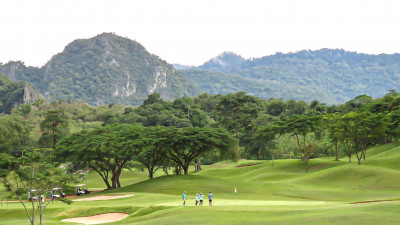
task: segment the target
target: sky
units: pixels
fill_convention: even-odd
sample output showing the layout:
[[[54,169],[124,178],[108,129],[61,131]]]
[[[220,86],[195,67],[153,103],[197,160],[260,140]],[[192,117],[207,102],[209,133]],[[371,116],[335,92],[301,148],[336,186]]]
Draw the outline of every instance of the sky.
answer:
[[[400,52],[400,1],[396,0],[223,0],[54,0],[2,0],[0,11],[0,62],[6,63],[11,60],[19,60],[30,66],[42,66],[54,55],[62,51],[66,45],[76,39],[89,38],[104,32],[109,32],[138,41],[150,52],[159,56],[168,62],[189,65],[199,65],[225,51],[235,52],[246,58],[266,56],[279,52],[296,52],[304,49],[339,48],[351,51],[374,54]]]

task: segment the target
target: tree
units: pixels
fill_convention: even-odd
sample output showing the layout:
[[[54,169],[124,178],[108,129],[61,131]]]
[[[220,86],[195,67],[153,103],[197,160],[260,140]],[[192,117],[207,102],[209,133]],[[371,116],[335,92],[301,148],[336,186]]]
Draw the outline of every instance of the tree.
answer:
[[[366,154],[367,148],[376,144],[380,142],[387,134],[388,129],[390,125],[389,118],[387,114],[380,113],[374,114],[368,111],[364,111],[360,112],[350,112],[342,116],[338,122],[339,133],[338,136],[339,140],[345,144],[348,150],[352,149],[355,151],[358,161],[359,166],[362,159],[366,160]]]
[[[272,162],[272,166],[274,166],[274,150],[276,147],[277,143],[275,142],[276,136],[277,132],[278,134],[278,129],[271,124],[268,125],[259,127],[258,131],[255,137],[256,140],[261,142],[265,143],[265,145],[269,147],[271,154]]]
[[[27,152],[20,157],[16,158],[7,154],[0,154],[0,177],[7,191],[18,198],[19,202],[23,205],[27,216],[31,224],[35,224],[37,214],[39,214],[39,224],[42,224],[43,220],[43,213],[51,201],[46,199],[50,190],[55,187],[65,187],[66,183],[72,180],[71,175],[64,174],[64,171],[61,170],[54,161],[53,151],[48,149],[36,149],[33,151]],[[31,207],[28,206],[28,203],[23,200],[27,193],[31,197],[36,195],[36,199],[32,198],[30,202]],[[64,198],[63,202],[70,204],[73,202]]]
[[[187,176],[190,163],[195,159],[203,156],[207,151],[218,150],[222,156],[226,158],[232,158],[232,148],[234,140],[229,133],[220,128],[200,128],[196,127],[176,128],[171,127],[163,134],[166,142],[166,147],[165,157],[176,163],[178,165],[183,168],[185,176],[186,174]]]
[[[335,161],[339,161],[339,154],[338,149],[340,132],[340,128],[338,125],[339,115],[337,114],[330,114],[326,116],[324,116],[324,120],[326,123],[330,139],[331,139],[335,146],[335,157],[336,155]]]
[[[143,101],[143,105],[151,105],[155,103],[163,103],[164,101],[160,98],[160,94],[155,92],[151,94],[148,97],[148,98]]]
[[[101,176],[107,187],[107,189],[121,188],[120,177],[122,170],[128,161],[132,160],[135,151],[133,143],[139,136],[143,130],[142,127],[125,124],[116,124],[98,128],[89,132],[85,131],[65,137],[58,143],[56,148],[58,157],[70,162],[85,162],[89,167],[97,172]],[[111,185],[109,181],[111,174]]]
[[[166,151],[165,146],[166,140],[165,133],[167,132],[167,128],[163,127],[149,127],[143,129],[137,138],[133,140],[132,146],[135,150],[133,152],[135,156],[135,160],[143,164],[147,168],[149,175],[150,180],[154,177],[154,173],[162,166],[164,161],[166,161],[165,152]]]
[[[6,153],[10,154],[14,156],[20,156],[23,149],[25,147],[29,144],[30,140],[30,133],[32,128],[26,120],[19,116],[7,115],[3,115],[5,116],[0,116],[0,153]]]
[[[303,161],[304,159],[306,173],[308,172],[309,166],[309,161],[310,157],[317,153],[317,149],[314,144],[309,143],[305,145],[304,145],[299,148],[299,153],[300,151]]]
[[[375,145],[381,142],[387,134],[388,129],[390,125],[389,118],[387,114],[383,113],[379,113],[375,114],[367,111],[359,113],[356,118],[355,124],[357,131],[355,136],[357,143],[355,143],[356,149],[359,147],[361,148],[361,154],[359,158],[356,150],[358,160],[358,164],[360,164],[361,158],[366,159],[366,152],[368,147]]]
[[[279,121],[275,122],[275,127],[274,129],[281,135],[286,134],[284,133],[289,133],[295,136],[297,144],[299,148],[303,145],[306,145],[307,143],[306,139],[307,135],[313,132],[317,134],[319,133],[319,128],[321,116],[295,115],[293,115],[286,120],[284,121]]]
[[[239,139],[240,141],[239,133],[241,129],[250,129],[251,121],[257,117],[261,109],[261,104],[258,98],[245,94],[245,92],[239,92],[234,94],[229,94],[221,98],[220,102],[216,105],[215,110],[215,114],[217,118],[218,123],[225,127],[228,131],[232,131],[235,133],[236,141],[236,158],[239,159],[240,158],[239,149]]]
[[[54,151],[56,143],[63,137],[64,137],[69,134],[68,119],[65,115],[63,110],[49,110],[46,115],[45,119],[41,122],[40,126],[41,130],[43,133],[39,141],[40,145],[47,147],[51,147]],[[51,145],[47,144],[51,142]]]

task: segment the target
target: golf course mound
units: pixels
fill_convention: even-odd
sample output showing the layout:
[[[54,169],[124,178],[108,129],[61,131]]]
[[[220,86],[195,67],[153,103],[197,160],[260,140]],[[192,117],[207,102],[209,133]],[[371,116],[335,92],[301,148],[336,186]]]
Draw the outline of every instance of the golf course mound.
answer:
[[[116,199],[125,198],[133,196],[133,194],[129,194],[125,195],[104,195],[92,197],[84,198],[82,198],[74,200],[75,201],[88,201],[105,200],[109,200]]]
[[[327,165],[326,163],[323,163],[316,165],[309,168],[309,170],[316,170],[322,168]]]
[[[83,217],[80,217],[64,219],[63,218],[62,222],[69,222],[85,224],[98,224],[114,222],[124,219],[129,216],[129,214],[121,213],[107,213],[103,214],[99,214],[94,216]]]

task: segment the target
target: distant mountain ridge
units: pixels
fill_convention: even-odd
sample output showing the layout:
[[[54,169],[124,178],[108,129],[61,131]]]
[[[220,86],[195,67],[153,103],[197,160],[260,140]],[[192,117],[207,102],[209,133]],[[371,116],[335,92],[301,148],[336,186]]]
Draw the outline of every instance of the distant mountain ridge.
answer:
[[[194,85],[183,75],[172,66],[157,56],[151,54],[138,42],[109,33],[103,33],[92,38],[76,40],[66,46],[63,52],[55,55],[42,68],[27,67],[21,62],[10,62],[0,66],[0,71],[14,80],[26,80],[35,85],[46,98],[51,100],[71,98],[77,100],[83,100],[93,105],[117,103],[132,105],[140,105],[149,94],[157,91],[164,100],[171,100],[183,96],[191,96],[199,94],[199,89]]]
[[[391,89],[400,89],[400,54],[388,54],[372,55],[346,51],[339,49],[321,49],[313,51],[307,50],[287,54],[279,53],[259,58],[246,59],[236,54],[229,52],[223,53],[198,67],[190,67],[181,71],[190,80],[199,86],[203,92],[214,94],[224,94],[241,90],[262,98],[279,98],[312,101],[316,100],[331,104],[343,103],[360,94],[367,94],[373,97],[381,97]],[[217,83],[221,79],[225,84]]]

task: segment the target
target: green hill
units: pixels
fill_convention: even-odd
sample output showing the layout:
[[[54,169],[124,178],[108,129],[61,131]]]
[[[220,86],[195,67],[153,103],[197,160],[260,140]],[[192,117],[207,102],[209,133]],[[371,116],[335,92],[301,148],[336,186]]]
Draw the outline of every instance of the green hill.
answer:
[[[0,73],[0,113],[10,113],[13,108],[22,104],[30,103],[34,102],[42,96],[38,93],[32,85],[27,82],[14,82],[9,79],[5,74]]]
[[[239,90],[246,91],[256,96],[267,99],[272,97],[279,98],[311,101],[316,100],[330,104],[343,103],[358,95],[365,94],[375,97],[381,97],[391,89],[400,89],[400,54],[384,54],[376,55],[362,54],[335,49],[323,49],[314,51],[304,50],[299,52],[286,54],[278,53],[274,55],[246,60],[234,53],[224,53],[197,67],[177,66],[191,81],[199,86],[203,92],[222,94]],[[217,80],[229,80],[227,87],[220,84]]]
[[[45,97],[50,100],[71,98],[77,100],[83,100],[93,105],[117,103],[129,105],[139,105],[150,94],[157,91],[164,100],[171,100],[183,96],[192,96],[199,93],[198,89],[179,72],[175,70],[173,66],[162,60],[158,56],[150,54],[142,45],[135,41],[109,33],[104,33],[92,38],[75,40],[65,47],[64,51],[56,55],[44,66],[40,68],[26,67],[22,62],[11,62],[0,66],[0,70],[14,80],[26,80],[35,85]]]
[[[400,166],[398,162],[400,155],[400,144],[396,142],[372,148],[367,151],[367,160],[359,167],[356,161],[348,164],[348,158],[344,157],[339,161],[334,161],[332,157],[328,158],[318,158],[310,160],[311,166],[309,173],[305,173],[303,161],[296,159],[286,159],[276,160],[273,168],[270,161],[241,160],[239,164],[228,162],[222,162],[208,166],[204,166],[205,169],[187,176],[164,176],[130,185],[113,192],[133,192],[154,193],[172,195],[177,195],[185,189],[189,193],[205,192],[212,191],[222,198],[233,198],[233,189],[238,188],[241,198],[255,200],[302,200],[352,202],[365,201],[397,199],[400,180],[393,178],[400,177]]]

